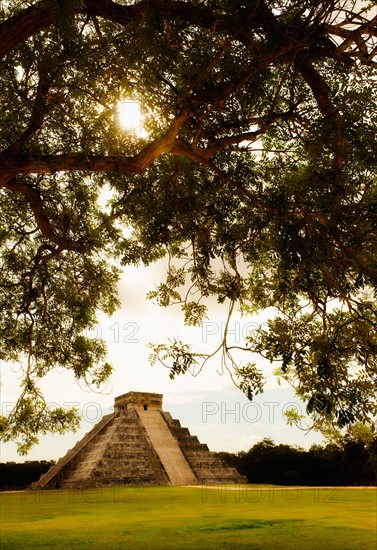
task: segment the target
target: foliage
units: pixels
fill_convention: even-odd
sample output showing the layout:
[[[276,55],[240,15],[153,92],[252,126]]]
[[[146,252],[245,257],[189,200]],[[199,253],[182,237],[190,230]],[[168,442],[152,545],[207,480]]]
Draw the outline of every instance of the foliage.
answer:
[[[43,461],[27,461],[23,463],[10,462],[0,463],[0,490],[25,489],[31,485],[31,483],[38,480],[42,474],[46,473],[48,470],[55,462],[42,460]]]
[[[245,475],[251,483],[286,485],[323,486],[360,486],[377,485],[377,436],[369,431],[371,437],[368,444],[358,437],[346,436],[340,444],[329,443],[325,445],[314,445],[307,451],[301,448],[284,444],[276,445],[271,439],[267,438],[256,444],[246,452],[234,453],[218,453],[223,460],[230,465],[237,468],[239,472]],[[367,432],[365,425],[362,432]]]
[[[98,309],[111,314],[118,305],[116,289],[120,265],[150,263],[166,255],[169,260],[168,277],[149,297],[163,306],[179,301],[187,324],[199,325],[206,316],[206,299],[215,296],[220,303],[228,302],[230,315],[238,304],[246,315],[269,309],[270,323],[251,334],[242,349],[280,363],[279,376],[289,381],[304,400],[317,428],[327,430],[359,421],[366,423],[376,414],[377,312],[375,302],[377,287],[376,77],[377,29],[374,2],[349,0],[318,1],[232,0],[172,0],[115,2],[111,0],[10,1],[0,3],[0,118],[0,203],[1,209],[0,360],[23,365],[25,393],[10,418],[1,420],[2,438],[24,437],[21,450],[26,450],[47,427],[70,428],[76,420],[67,411],[48,411],[38,404],[38,381],[59,365],[73,371],[76,377],[98,386],[110,373],[104,343],[86,334],[95,325]],[[219,349],[223,364],[249,398],[263,388],[263,374],[251,363],[244,367],[237,364],[225,336]],[[199,355],[175,342],[155,348],[172,359],[172,375],[184,373],[198,360],[204,362],[214,354]],[[144,119],[144,132],[123,132],[118,120],[119,104],[124,100],[139,101]]]

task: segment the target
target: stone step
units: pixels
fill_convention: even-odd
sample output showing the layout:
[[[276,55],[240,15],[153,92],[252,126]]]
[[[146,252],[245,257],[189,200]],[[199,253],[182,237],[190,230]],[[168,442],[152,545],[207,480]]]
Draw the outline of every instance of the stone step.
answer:
[[[60,478],[69,467],[80,455],[82,451],[96,439],[103,430],[107,430],[115,418],[115,413],[104,416],[98,424],[97,424],[71,449],[53,466],[44,474],[43,474],[39,480],[31,485],[31,489],[41,489],[45,487],[54,486],[58,483],[60,483]]]
[[[246,482],[246,478],[238,473],[236,469],[228,467],[221,459],[211,452],[206,444],[202,444],[196,436],[192,436],[187,428],[181,426],[179,420],[173,419],[169,413],[163,412],[165,419],[170,428],[171,432],[178,441],[181,449],[192,468],[196,476],[201,483]]]
[[[190,466],[184,456],[176,440],[169,429],[167,424],[159,410],[139,410],[138,414],[152,444],[169,478],[172,485],[186,485],[197,484],[197,480]]]

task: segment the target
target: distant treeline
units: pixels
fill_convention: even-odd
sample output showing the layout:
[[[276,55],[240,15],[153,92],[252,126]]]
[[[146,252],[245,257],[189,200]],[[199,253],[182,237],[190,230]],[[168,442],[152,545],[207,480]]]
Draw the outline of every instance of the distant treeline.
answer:
[[[0,463],[0,490],[11,490],[27,488],[33,481],[37,481],[43,473],[45,473],[56,461],[46,461],[27,461],[23,463],[10,462],[4,463]]]
[[[267,438],[256,444],[248,452],[231,453],[221,452],[217,454],[246,477],[252,483],[284,485],[329,486],[354,485],[358,486],[377,485],[377,436],[373,436],[368,442],[356,439],[344,440],[342,444],[313,445],[308,451],[298,447],[285,444],[275,444],[271,439]],[[0,464],[0,490],[24,489],[34,482],[56,462],[51,461],[27,461],[23,463],[8,462]]]
[[[308,450],[285,444],[275,444],[272,440],[267,438],[256,444],[248,451],[235,454],[223,452],[217,454],[230,465],[237,468],[240,473],[244,474],[251,483],[286,485],[331,486],[353,485],[360,486],[377,485],[377,437],[375,436],[369,444],[355,440],[349,440],[340,445],[328,444],[326,446],[314,445]]]

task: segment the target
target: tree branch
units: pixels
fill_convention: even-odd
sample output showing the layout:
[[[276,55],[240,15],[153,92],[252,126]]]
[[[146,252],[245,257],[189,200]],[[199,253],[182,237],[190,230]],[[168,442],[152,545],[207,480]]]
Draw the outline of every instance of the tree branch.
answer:
[[[11,191],[22,195],[29,204],[34,214],[38,226],[41,232],[46,239],[65,249],[80,251],[82,251],[83,246],[78,243],[70,242],[57,235],[47,216],[42,199],[38,190],[34,188],[22,181],[15,178],[13,178],[6,183],[6,188]]]
[[[162,154],[170,151],[182,125],[190,115],[190,111],[187,107],[172,121],[168,130],[141,150],[138,154],[133,157],[98,155],[93,155],[81,153],[71,153],[56,155],[35,155],[31,153],[27,155],[21,155],[6,151],[0,155],[0,161],[2,165],[0,172],[0,188],[4,187],[9,188],[9,180],[19,174],[49,174],[57,172],[79,171],[92,172],[112,172],[141,174]]]
[[[63,15],[59,7],[59,2],[52,0],[41,0],[0,24],[0,59],[9,53],[32,36],[56,23]],[[145,7],[150,7],[149,0],[141,0],[132,5],[122,5],[110,0],[85,0],[81,2],[64,2],[64,17],[83,14],[95,17],[100,17],[118,24],[127,25],[132,21],[136,22],[141,21]],[[190,3],[179,0],[171,1],[155,1],[153,5],[158,13],[170,14],[172,17],[176,16],[185,17],[191,22],[210,28],[220,19],[226,20],[214,11],[203,6],[194,6]]]
[[[329,25],[326,30],[330,34],[343,38],[344,40],[336,49],[337,54],[343,54],[353,44],[358,47],[364,59],[368,55],[367,42],[372,37],[377,37],[377,15],[370,20],[360,25],[355,29],[352,30],[344,28],[338,25]],[[365,39],[362,37],[364,36],[368,37]]]
[[[195,148],[183,140],[180,139],[175,141],[174,146],[171,151],[172,154],[178,156],[184,156],[210,169],[210,171],[216,174],[225,183],[230,187],[236,190],[241,197],[246,197],[250,203],[258,207],[273,213],[277,213],[277,209],[261,200],[253,193],[225,173],[208,159],[204,149],[202,156],[200,148],[195,147]]]

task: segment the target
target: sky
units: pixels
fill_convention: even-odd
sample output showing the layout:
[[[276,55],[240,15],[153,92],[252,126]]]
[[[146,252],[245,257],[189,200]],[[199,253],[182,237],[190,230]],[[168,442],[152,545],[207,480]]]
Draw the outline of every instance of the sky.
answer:
[[[286,425],[283,414],[286,408],[295,407],[301,412],[305,413],[305,404],[299,401],[290,387],[278,385],[272,372],[275,367],[267,361],[245,355],[239,359],[255,361],[264,370],[267,380],[265,391],[250,402],[239,389],[235,387],[228,374],[219,372],[219,357],[215,358],[196,376],[185,374],[173,380],[169,379],[169,370],[160,364],[150,365],[149,358],[151,351],[148,347],[149,342],[157,343],[166,342],[168,338],[176,338],[192,344],[195,350],[208,352],[216,348],[222,335],[227,313],[227,305],[211,304],[207,321],[200,327],[185,327],[180,307],[161,308],[146,299],[146,293],[165,278],[166,263],[161,261],[151,267],[127,267],[118,285],[122,306],[111,318],[101,316],[97,334],[106,340],[108,348],[108,359],[114,367],[114,372],[100,392],[94,392],[76,381],[71,373],[58,369],[41,381],[40,386],[49,402],[70,407],[79,407],[82,419],[80,429],[75,433],[42,436],[39,443],[24,458],[17,455],[16,445],[12,443],[2,443],[0,449],[0,461],[44,460],[59,459],[101,419],[103,415],[111,412],[115,397],[131,391],[163,393],[163,409],[168,411],[213,451],[239,452],[248,450],[251,446],[268,436],[278,443],[296,444],[307,449],[311,444],[323,442],[323,436],[313,431],[308,432]],[[1,414],[6,414],[14,404],[19,392],[17,367],[2,363],[1,368]],[[256,320],[250,317],[242,317],[236,312],[229,326],[229,344],[242,343],[242,337]]]

